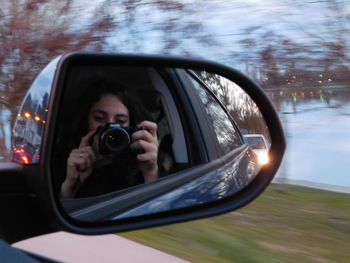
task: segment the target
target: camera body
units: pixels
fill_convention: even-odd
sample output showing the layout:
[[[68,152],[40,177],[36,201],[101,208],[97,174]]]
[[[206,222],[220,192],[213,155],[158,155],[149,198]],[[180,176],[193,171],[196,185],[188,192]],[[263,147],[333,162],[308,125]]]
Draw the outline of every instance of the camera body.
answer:
[[[100,153],[104,155],[117,154],[123,153],[124,151],[128,149],[131,142],[131,137],[133,133],[139,130],[143,130],[145,128],[136,128],[138,127],[133,128],[125,127],[120,124],[116,123],[106,123],[103,127],[99,127],[97,131],[99,138],[99,149]]]

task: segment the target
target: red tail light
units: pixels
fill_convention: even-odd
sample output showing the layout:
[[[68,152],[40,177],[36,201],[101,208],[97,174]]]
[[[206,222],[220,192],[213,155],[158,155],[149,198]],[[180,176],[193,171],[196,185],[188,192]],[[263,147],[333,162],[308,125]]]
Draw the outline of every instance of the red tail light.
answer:
[[[30,162],[28,158],[26,157],[28,156],[21,156],[20,161],[21,159],[21,163],[26,164],[30,164]]]
[[[16,161],[22,164],[31,164],[32,162],[30,155],[27,153],[26,149],[20,148],[16,148],[18,147],[13,146],[13,158],[12,156],[13,161]]]

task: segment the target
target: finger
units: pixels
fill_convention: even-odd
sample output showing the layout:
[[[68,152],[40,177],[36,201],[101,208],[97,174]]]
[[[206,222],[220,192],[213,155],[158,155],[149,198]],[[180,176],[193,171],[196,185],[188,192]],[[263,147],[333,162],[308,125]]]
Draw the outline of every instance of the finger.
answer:
[[[133,150],[144,150],[144,152],[153,152],[158,153],[158,146],[156,144],[152,143],[142,140],[138,140],[134,142],[129,146]]]
[[[91,164],[87,158],[79,158],[77,161],[77,165],[78,169],[80,172],[85,171],[91,168]]]
[[[73,163],[77,163],[77,164],[81,162],[79,159],[84,159],[86,160],[87,168],[91,167],[95,161],[96,158],[91,146],[87,146],[79,149],[74,149],[71,153],[69,158],[69,162],[72,164]]]
[[[72,158],[70,161],[71,164],[74,165],[78,166],[80,171],[92,168],[95,162],[95,158],[94,154],[91,150],[88,152],[72,153]]]
[[[75,168],[79,170],[83,170],[87,169],[87,160],[84,158],[77,156],[72,156],[72,157],[68,159],[68,166]]]
[[[155,137],[157,136],[157,124],[153,122],[149,121],[143,121],[141,122],[136,126],[141,127],[142,127],[148,130],[151,135]]]
[[[80,169],[80,171],[84,171],[91,168],[92,166],[92,162],[89,156],[89,154],[85,153],[83,153],[82,156],[79,157],[82,158],[85,160],[85,167]]]
[[[156,164],[157,162],[157,154],[153,152],[149,152],[141,154],[140,154],[136,156],[137,160],[140,162],[145,163]]]
[[[132,141],[143,140],[144,140],[151,143],[158,144],[157,136],[153,137],[151,133],[146,130],[140,130],[132,134]]]
[[[85,147],[86,146],[90,146],[92,137],[96,134],[97,130],[96,132],[96,129],[92,130],[91,130],[87,135],[83,137],[80,143],[79,148]]]
[[[94,151],[92,147],[91,146],[88,146],[81,148],[80,151],[84,158],[85,157],[89,159],[91,163],[94,163],[96,159],[96,156]]]

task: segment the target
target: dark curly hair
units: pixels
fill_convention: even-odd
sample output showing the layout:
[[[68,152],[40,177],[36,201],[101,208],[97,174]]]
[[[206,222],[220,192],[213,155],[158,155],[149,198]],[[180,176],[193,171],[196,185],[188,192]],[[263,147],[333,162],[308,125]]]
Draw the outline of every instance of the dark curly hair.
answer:
[[[130,127],[135,127],[140,122],[144,120],[148,120],[153,121],[150,115],[147,111],[143,106],[136,93],[126,87],[122,84],[114,80],[97,79],[90,83],[86,87],[86,93],[82,98],[82,102],[89,102],[84,104],[84,106],[80,115],[81,116],[79,121],[77,135],[78,138],[82,138],[84,136],[88,133],[88,117],[91,107],[100,100],[103,96],[108,95],[113,95],[117,97],[125,106],[128,109],[130,121]]]

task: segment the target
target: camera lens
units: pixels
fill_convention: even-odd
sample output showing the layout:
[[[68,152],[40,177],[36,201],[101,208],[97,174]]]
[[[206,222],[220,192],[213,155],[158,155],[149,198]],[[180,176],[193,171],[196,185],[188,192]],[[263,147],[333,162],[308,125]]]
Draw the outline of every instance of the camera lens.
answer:
[[[110,151],[114,153],[118,153],[122,151],[127,147],[128,147],[130,139],[128,134],[124,129],[120,129],[119,128],[115,129],[111,129],[106,132],[103,137],[104,144],[109,150]]]

